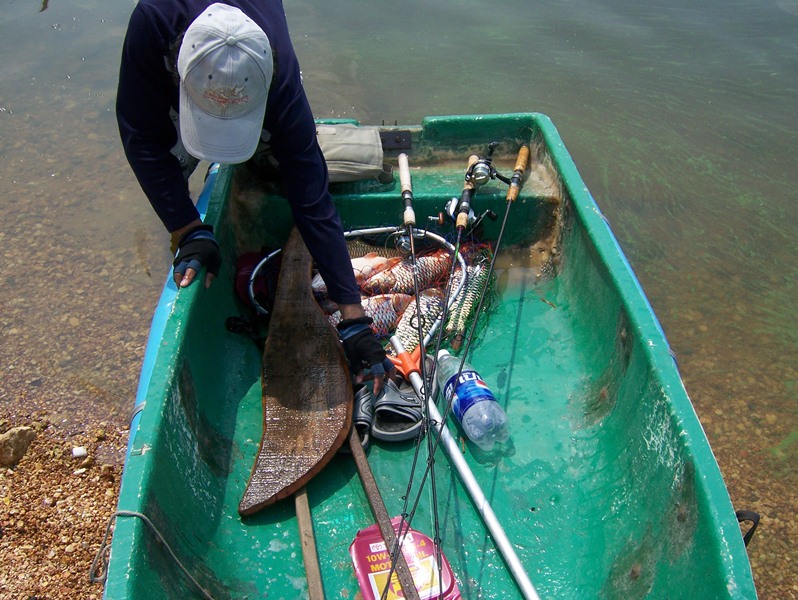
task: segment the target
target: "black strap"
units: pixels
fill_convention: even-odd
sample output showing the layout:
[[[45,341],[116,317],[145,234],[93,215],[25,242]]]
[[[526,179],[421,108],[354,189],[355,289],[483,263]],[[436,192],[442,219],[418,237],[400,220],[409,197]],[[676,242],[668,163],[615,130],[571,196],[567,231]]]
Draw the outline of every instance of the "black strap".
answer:
[[[735,514],[739,523],[747,521],[752,523],[752,525],[748,531],[743,535],[743,540],[746,547],[747,547],[756,530],[760,520],[760,516],[757,512],[750,510],[737,510]]]
[[[244,316],[231,316],[226,319],[225,325],[228,331],[245,335],[253,341],[261,352],[263,352],[265,343],[265,336],[261,335],[257,325],[250,319]]]

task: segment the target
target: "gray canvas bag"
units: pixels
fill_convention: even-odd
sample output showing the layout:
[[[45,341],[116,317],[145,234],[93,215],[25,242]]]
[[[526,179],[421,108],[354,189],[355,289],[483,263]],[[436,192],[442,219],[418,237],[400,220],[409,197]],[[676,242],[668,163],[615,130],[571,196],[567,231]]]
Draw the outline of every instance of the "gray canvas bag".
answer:
[[[375,179],[383,183],[390,183],[392,179],[392,166],[383,162],[383,148],[378,128],[348,124],[318,124],[317,129],[317,138],[327,164],[330,182],[346,182],[370,179]]]

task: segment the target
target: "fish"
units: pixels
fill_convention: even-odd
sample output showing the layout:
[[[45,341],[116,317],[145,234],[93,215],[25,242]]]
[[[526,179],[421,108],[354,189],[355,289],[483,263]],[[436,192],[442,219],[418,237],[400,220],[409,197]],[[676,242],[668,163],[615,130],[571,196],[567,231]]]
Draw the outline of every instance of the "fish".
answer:
[[[436,320],[442,313],[445,300],[445,294],[441,289],[433,287],[420,292],[418,298],[421,314],[421,322],[422,336],[427,336]],[[407,352],[412,352],[419,344],[419,324],[416,315],[417,303],[414,297],[404,312],[396,327],[395,335],[401,340]]]
[[[359,286],[370,277],[385,269],[388,265],[389,259],[374,252],[370,252],[364,256],[351,259],[354,275]]]
[[[389,259],[387,265],[377,273],[366,279],[361,288],[366,294],[402,293],[409,294],[415,291],[413,264],[410,258],[401,258],[397,257]],[[424,290],[435,284],[445,280],[451,265],[451,258],[447,250],[438,250],[430,254],[416,257],[416,271],[418,278],[419,290]]]
[[[445,332],[451,343],[453,349],[457,350],[461,346],[468,322],[476,306],[483,287],[487,284],[488,268],[482,264],[475,264],[467,267],[468,276],[465,288],[448,315]]]
[[[369,296],[361,299],[365,314],[373,320],[371,327],[375,334],[379,338],[389,337],[397,327],[398,323],[413,299],[409,294],[382,294],[381,295]],[[334,326],[342,321],[341,312],[336,312],[327,317]]]
[[[352,258],[351,262],[357,285],[360,285],[370,277],[376,274],[388,266],[389,259],[374,252],[371,252],[361,257]],[[326,284],[320,274],[316,273],[311,282],[311,286],[314,294],[321,295],[326,294],[327,290]]]
[[[349,238],[346,242],[350,257],[355,258],[362,257],[372,252],[376,252],[380,256],[389,257],[387,258],[403,256],[401,251],[392,245],[372,245],[362,240],[359,236],[358,238]]]

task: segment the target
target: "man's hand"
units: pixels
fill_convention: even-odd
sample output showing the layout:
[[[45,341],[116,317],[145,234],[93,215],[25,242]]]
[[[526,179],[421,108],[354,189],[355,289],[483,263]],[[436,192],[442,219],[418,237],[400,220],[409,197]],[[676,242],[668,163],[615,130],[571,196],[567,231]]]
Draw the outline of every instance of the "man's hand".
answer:
[[[366,368],[370,370],[370,377],[373,377],[373,388],[375,397],[379,395],[383,385],[383,380],[386,375],[390,377],[394,375],[394,365],[387,357],[384,349],[377,339],[370,325],[374,321],[369,317],[363,316],[358,318],[346,319],[337,325],[339,336],[342,342],[348,363],[353,374],[355,383],[360,383],[367,378],[364,372]]]
[[[191,284],[203,265],[206,269],[205,287],[209,287],[215,277],[218,273],[222,263],[221,252],[213,234],[213,228],[209,225],[199,224],[189,228],[182,234],[178,243],[177,253],[173,262],[174,270],[174,281],[180,287],[185,287]]]

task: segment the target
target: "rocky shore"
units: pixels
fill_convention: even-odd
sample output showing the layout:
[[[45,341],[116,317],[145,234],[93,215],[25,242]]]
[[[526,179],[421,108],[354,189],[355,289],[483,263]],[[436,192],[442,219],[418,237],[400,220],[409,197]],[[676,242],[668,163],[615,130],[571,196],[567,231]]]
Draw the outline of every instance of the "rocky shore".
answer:
[[[17,600],[101,599],[103,584],[90,581],[90,568],[116,506],[128,432],[107,423],[100,423],[75,431],[59,426],[45,413],[7,415],[8,408],[1,407],[0,417],[0,597]]]

